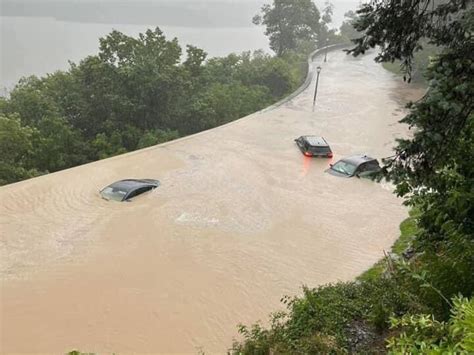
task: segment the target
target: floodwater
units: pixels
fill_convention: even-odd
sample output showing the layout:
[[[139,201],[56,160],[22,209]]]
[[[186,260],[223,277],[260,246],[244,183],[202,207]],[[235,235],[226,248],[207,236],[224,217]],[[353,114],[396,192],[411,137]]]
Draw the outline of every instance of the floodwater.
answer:
[[[224,353],[237,333],[236,324],[265,320],[270,312],[281,309],[280,297],[300,293],[303,283],[310,286],[352,279],[377,261],[399,235],[398,225],[408,214],[389,186],[364,179],[337,178],[324,172],[330,160],[304,158],[292,140],[302,134],[317,134],[325,137],[335,153],[335,160],[353,153],[368,153],[378,158],[390,155],[394,139],[407,134],[407,129],[396,123],[403,115],[400,93],[409,91],[373,60],[374,54],[354,59],[339,51],[329,53],[327,64],[317,57],[315,63],[322,66],[316,110],[312,112],[313,85],[291,101],[275,109],[251,115],[234,123],[183,139],[0,188],[1,270],[1,333],[0,352],[63,352],[76,348],[83,351],[133,353],[195,353],[200,349],[210,353]],[[99,197],[98,190],[116,179],[133,178],[158,178],[162,184],[159,188],[128,203],[107,202]]]

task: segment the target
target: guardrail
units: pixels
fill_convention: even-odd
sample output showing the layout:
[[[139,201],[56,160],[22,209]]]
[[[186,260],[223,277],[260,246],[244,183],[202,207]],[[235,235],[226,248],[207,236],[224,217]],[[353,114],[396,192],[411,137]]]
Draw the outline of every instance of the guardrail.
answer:
[[[319,55],[328,51],[345,48],[350,46],[350,44],[335,44],[319,48],[312,52],[308,57],[307,63],[308,69],[307,75],[305,80],[301,86],[289,95],[270,106],[257,112],[259,113],[263,113],[274,109],[291,100],[300,94],[309,87],[312,81],[314,76],[314,72],[310,70],[311,65],[317,55]]]
[[[308,57],[308,72],[304,82],[297,90],[274,104],[263,109],[250,114],[245,117],[249,117],[272,110],[289,101],[305,90],[310,84],[313,78],[314,73],[310,71],[310,68],[314,58],[318,55],[325,52],[327,50],[329,51],[350,46],[350,44],[335,44],[320,48],[312,52]],[[139,154],[146,151],[155,149],[158,147],[166,147],[189,139],[195,137],[206,134],[212,130],[216,130],[224,128],[234,124],[245,118],[240,118],[219,126],[212,128],[186,136],[170,141],[162,143],[157,145],[126,153],[108,158],[110,160],[119,159],[125,156],[130,156],[135,154]],[[93,164],[99,162],[100,160],[88,163],[86,164]],[[78,166],[69,169],[74,169],[80,167]]]

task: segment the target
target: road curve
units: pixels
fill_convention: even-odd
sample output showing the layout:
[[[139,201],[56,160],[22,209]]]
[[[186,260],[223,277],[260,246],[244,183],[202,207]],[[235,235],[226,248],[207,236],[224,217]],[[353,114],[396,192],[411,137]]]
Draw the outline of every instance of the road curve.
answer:
[[[247,323],[266,318],[268,313],[280,308],[279,299],[283,294],[297,294],[302,284],[315,285],[353,278],[374,263],[399,235],[398,225],[408,214],[388,186],[363,179],[336,178],[324,172],[330,161],[303,157],[292,140],[303,133],[325,136],[335,153],[334,160],[352,153],[369,153],[377,158],[389,155],[395,138],[406,134],[406,128],[396,123],[403,113],[402,93],[408,93],[394,77],[373,61],[373,53],[356,59],[338,51],[329,53],[327,63],[316,57],[311,70],[318,64],[322,66],[316,111],[311,108],[314,83],[297,97],[275,109],[251,115],[234,123],[183,139],[0,188],[1,314],[0,352],[29,352],[58,353],[77,348],[83,351],[134,353],[190,353],[199,350],[222,353],[231,344],[238,322]],[[114,203],[99,199],[98,190],[113,181],[127,177],[158,178],[162,184],[158,189],[129,203]]]

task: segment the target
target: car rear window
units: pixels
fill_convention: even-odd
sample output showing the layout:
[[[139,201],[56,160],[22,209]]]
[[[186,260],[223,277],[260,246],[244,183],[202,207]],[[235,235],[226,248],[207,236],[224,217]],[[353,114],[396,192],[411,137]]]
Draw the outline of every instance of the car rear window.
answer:
[[[330,153],[331,151],[329,147],[327,146],[313,146],[309,147],[309,149],[312,153]]]

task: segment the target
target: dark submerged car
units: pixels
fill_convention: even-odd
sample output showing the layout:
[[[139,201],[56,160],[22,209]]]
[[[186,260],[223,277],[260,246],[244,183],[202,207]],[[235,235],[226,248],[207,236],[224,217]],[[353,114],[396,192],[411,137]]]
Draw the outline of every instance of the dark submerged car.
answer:
[[[330,168],[326,171],[336,176],[349,177],[355,176],[360,177],[368,177],[377,173],[381,170],[381,168],[377,160],[373,158],[369,157],[365,155],[356,155],[350,157],[344,158],[340,160],[334,164],[331,164]]]
[[[151,190],[157,188],[160,184],[159,180],[147,179],[124,179],[116,182],[102,189],[100,193],[103,198],[107,200],[124,201],[128,201],[132,198]]]
[[[302,136],[294,140],[295,141],[302,153],[306,156],[316,156],[332,158],[333,154],[327,142],[323,137],[313,136]]]

